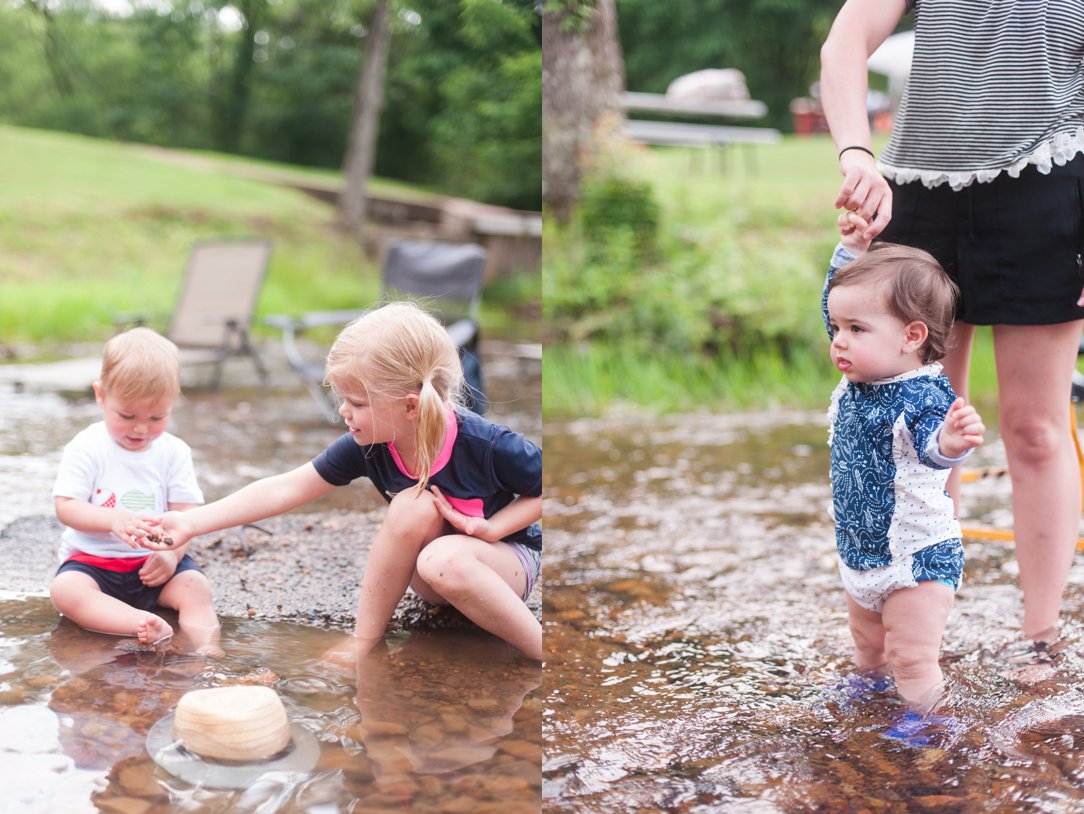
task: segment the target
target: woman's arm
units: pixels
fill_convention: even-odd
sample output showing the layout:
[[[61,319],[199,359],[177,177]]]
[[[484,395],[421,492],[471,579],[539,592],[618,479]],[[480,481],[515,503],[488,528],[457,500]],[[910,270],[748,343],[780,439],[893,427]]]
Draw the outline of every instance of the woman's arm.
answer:
[[[867,109],[868,79],[867,59],[895,28],[907,10],[906,0],[848,0],[841,9],[821,50],[820,94],[825,114],[838,152],[853,146],[871,150],[871,136]],[[839,162],[844,181],[833,205],[857,212],[869,224],[862,236],[868,240],[880,233],[891,219],[891,193],[887,183],[877,169],[872,155],[859,148],[842,153]]]

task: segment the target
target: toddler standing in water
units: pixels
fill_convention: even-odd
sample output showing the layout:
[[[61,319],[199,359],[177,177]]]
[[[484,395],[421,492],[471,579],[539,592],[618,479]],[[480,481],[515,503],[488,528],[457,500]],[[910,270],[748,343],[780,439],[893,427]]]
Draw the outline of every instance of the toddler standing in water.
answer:
[[[81,627],[100,632],[137,637],[146,644],[171,637],[172,627],[153,611],[159,605],[177,610],[181,627],[198,647],[214,653],[219,628],[208,581],[182,545],[166,551],[148,551],[143,547],[163,511],[184,511],[203,502],[188,445],[166,431],[173,404],[180,391],[180,362],[176,345],[148,328],[134,328],[109,340],[104,348],[100,379],[94,385],[95,397],[104,419],[81,431],[65,448],[53,491],[57,516],[64,525],[59,556],[62,563],[49,589],[54,607]]]
[[[463,373],[456,348],[443,327],[432,317],[411,303],[391,303],[362,316],[342,330],[329,353],[326,377],[343,401],[339,409],[349,431],[311,461],[291,471],[259,480],[216,502],[185,513],[170,513],[163,518],[162,531],[182,544],[194,536],[280,514],[361,477],[368,477],[390,506],[373,542],[361,584],[355,635],[363,652],[383,640],[386,626],[408,586],[430,603],[453,605],[480,626],[502,638],[532,658],[542,659],[541,625],[524,602],[539,576],[541,553],[541,450],[521,435],[457,407]]]
[[[928,715],[943,695],[944,679],[938,660],[943,632],[963,570],[962,537],[952,501],[945,490],[949,471],[983,441],[984,428],[979,414],[955,394],[936,360],[944,356],[956,302],[956,287],[930,254],[910,247],[884,245],[867,252],[870,242],[861,237],[866,222],[851,212],[840,217],[841,241],[832,259],[822,304],[830,336],[832,361],[844,376],[832,395],[829,411],[833,505],[840,572],[847,595],[848,616],[858,670],[872,674],[891,673],[901,696],[914,716]]]

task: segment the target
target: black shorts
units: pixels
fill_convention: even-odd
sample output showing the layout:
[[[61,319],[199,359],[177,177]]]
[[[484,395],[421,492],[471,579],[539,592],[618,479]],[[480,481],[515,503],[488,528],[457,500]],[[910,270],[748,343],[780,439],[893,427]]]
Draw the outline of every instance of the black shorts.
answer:
[[[170,581],[154,587],[145,585],[140,579],[138,570],[123,572],[109,570],[74,560],[68,560],[61,564],[56,573],[57,575],[67,571],[74,571],[86,574],[94,579],[102,592],[140,610],[152,611],[158,607],[158,598],[162,590]],[[190,570],[201,571],[198,565],[187,553],[179,562],[171,580],[181,573]]]
[[[893,191],[893,216],[878,240],[922,248],[933,255],[960,287],[961,295],[956,318],[972,324],[1044,325],[1084,319],[1084,309],[1075,305],[1084,286],[1084,154],[1063,166],[1054,166],[1049,174],[1041,174],[1032,164],[1024,168],[1017,179],[1003,173],[989,183],[974,182],[956,193],[945,183],[930,190],[918,181],[905,184],[890,183]]]

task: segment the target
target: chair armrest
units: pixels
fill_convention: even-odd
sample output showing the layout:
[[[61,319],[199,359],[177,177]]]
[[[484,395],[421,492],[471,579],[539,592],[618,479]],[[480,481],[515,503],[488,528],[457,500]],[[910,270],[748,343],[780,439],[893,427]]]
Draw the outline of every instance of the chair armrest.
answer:
[[[469,345],[475,338],[478,332],[478,326],[476,322],[470,319],[460,319],[446,327],[447,332],[457,347],[461,347]]]
[[[349,310],[314,312],[305,313],[295,316],[276,315],[265,318],[265,323],[281,328],[285,328],[287,324],[291,325],[296,332],[312,328],[329,326],[338,324],[344,325],[363,313],[364,309]]]

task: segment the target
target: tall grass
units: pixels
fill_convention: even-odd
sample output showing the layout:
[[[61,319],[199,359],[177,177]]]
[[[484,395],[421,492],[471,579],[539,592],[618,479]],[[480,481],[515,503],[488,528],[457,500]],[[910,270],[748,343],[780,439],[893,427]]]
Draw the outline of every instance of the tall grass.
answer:
[[[830,255],[837,238],[833,201],[840,184],[834,147],[827,137],[789,138],[773,146],[733,146],[725,156],[692,149],[636,149],[621,157],[621,172],[649,182],[662,211],[657,254],[641,260],[629,255],[627,240],[601,250],[586,248],[584,223],[561,228],[547,223],[544,260],[548,321],[544,371],[543,410],[548,417],[601,413],[623,402],[662,412],[700,409],[749,409],[780,405],[810,408],[823,406],[839,376],[828,360],[828,344],[821,319],[820,292]],[[973,385],[976,394],[992,393],[994,379],[989,334],[979,331],[974,362]],[[578,284],[582,292],[608,291],[611,298],[605,307],[566,319],[576,302],[566,293]]]
[[[164,329],[177,297],[189,251],[194,242],[211,238],[254,235],[271,238],[273,250],[257,309],[257,321],[269,314],[361,308],[377,299],[380,271],[353,240],[334,227],[334,208],[280,181],[295,181],[318,187],[338,187],[338,173],[303,169],[206,152],[164,152],[149,147],[0,125],[0,350],[16,348],[20,356],[63,353],[68,342],[99,342],[113,333],[118,315],[144,314],[153,326]],[[529,287],[504,286],[501,303],[487,304],[483,321],[490,329],[510,321],[504,313],[520,303],[503,301],[533,294]],[[373,178],[369,189],[421,197],[425,191]]]

